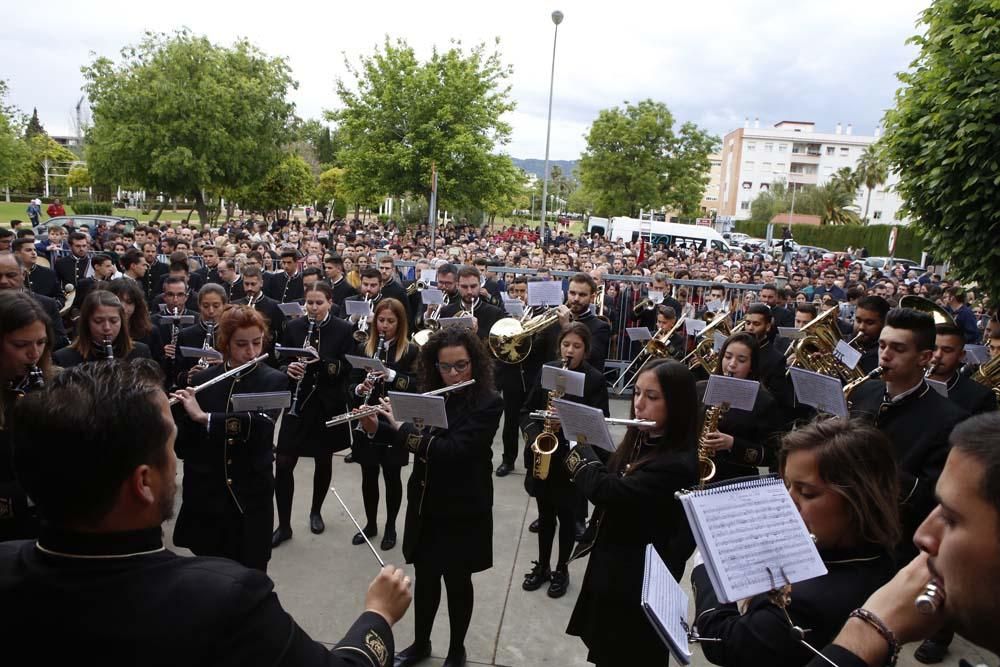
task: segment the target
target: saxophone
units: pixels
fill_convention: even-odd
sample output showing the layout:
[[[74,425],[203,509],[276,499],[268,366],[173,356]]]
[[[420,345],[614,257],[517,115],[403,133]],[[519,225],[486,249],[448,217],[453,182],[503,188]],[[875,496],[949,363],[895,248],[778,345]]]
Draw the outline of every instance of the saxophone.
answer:
[[[547,418],[544,423],[543,430],[536,438],[530,447],[533,453],[532,474],[533,478],[540,480],[548,479],[551,457],[558,447],[559,442],[556,432],[560,427],[559,418]],[[551,415],[554,411],[554,400],[562,397],[564,391],[550,390],[548,398],[547,413]],[[570,360],[566,357],[562,364],[562,369],[566,369]]]
[[[699,436],[697,452],[699,469],[699,485],[703,488],[706,483],[715,477],[717,467],[714,458],[714,451],[706,446],[706,441],[709,434],[717,431],[721,417],[729,408],[728,402],[720,405],[707,407],[705,413],[701,430]]]

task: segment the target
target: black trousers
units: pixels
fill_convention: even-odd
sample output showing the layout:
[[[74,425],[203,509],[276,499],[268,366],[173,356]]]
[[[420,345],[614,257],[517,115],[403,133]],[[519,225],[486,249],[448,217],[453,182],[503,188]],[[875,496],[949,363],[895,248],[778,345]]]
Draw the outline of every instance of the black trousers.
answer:
[[[510,375],[504,375],[501,384],[504,406],[504,422],[502,428],[503,462],[513,466],[520,452],[520,412],[524,404],[527,394],[523,382],[521,368],[509,370],[503,369]]]

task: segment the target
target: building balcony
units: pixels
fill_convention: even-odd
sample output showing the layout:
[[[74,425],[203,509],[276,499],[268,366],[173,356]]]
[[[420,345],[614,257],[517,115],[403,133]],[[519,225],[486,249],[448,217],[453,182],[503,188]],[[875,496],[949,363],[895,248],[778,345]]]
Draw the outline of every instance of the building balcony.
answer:
[[[803,185],[816,185],[818,180],[818,175],[814,173],[814,174],[788,173],[787,178],[788,182],[791,183]]]
[[[818,165],[820,161],[821,157],[818,153],[814,154],[812,153],[792,153],[789,159],[791,163]]]

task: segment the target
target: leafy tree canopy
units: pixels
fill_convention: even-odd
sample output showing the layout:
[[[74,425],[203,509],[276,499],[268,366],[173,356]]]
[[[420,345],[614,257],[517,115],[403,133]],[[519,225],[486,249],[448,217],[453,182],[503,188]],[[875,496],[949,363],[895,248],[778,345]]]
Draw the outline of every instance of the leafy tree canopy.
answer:
[[[15,186],[23,175],[30,156],[27,145],[21,138],[21,127],[22,123],[19,111],[14,107],[8,105],[6,101],[8,90],[6,81],[0,79],[0,186],[9,187]]]
[[[633,105],[626,102],[624,108],[616,107],[600,111],[587,134],[587,146],[580,159],[580,174],[584,185],[593,193],[598,213],[609,215],[621,214],[636,215],[640,209],[667,206],[689,216],[697,213],[710,168],[709,154],[717,150],[719,140],[691,123],[685,123],[675,132],[675,119],[665,104],[648,99]]]
[[[241,209],[259,211],[286,210],[295,205],[306,203],[312,200],[315,190],[315,181],[309,164],[300,156],[289,153],[258,182],[238,188],[233,197],[240,202]]]
[[[87,150],[88,166],[96,179],[133,183],[152,191],[194,196],[202,223],[209,219],[202,191],[231,189],[259,181],[284,158],[284,147],[292,138],[293,105],[286,100],[289,89],[296,87],[284,58],[269,58],[244,39],[227,48],[213,44],[207,39],[181,30],[171,35],[150,33],[137,45],[125,47],[117,64],[102,56],[82,68],[94,117]]]
[[[381,47],[355,65],[347,63],[351,81],[337,80],[337,92],[342,108],[327,113],[327,118],[338,124],[341,147],[337,153],[339,165],[345,167],[345,184],[358,201],[411,194],[429,197],[432,165],[438,168],[438,206],[452,210],[484,206],[506,197],[512,202],[521,176],[508,157],[495,152],[509,141],[511,128],[501,117],[515,108],[507,81],[513,70],[502,62],[499,51],[488,52],[484,43],[464,51],[460,42],[453,42],[447,51],[434,50],[426,62],[419,61],[413,49],[402,40],[391,41],[387,38]]]
[[[47,134],[40,122],[38,117],[37,108],[34,108],[31,116],[25,128],[24,135],[26,139],[29,139],[40,134],[43,135]]]
[[[1000,5],[994,0],[936,0],[921,14],[925,32],[910,39],[921,50],[908,71],[898,75],[903,85],[896,94],[895,107],[885,114],[885,151],[890,167],[899,173],[898,190],[904,202],[903,212],[913,220],[935,258],[950,260],[952,269],[963,278],[976,281],[996,299],[1000,294],[1000,244],[996,243],[1000,229],[1000,125],[997,114],[997,101],[1000,97]]]

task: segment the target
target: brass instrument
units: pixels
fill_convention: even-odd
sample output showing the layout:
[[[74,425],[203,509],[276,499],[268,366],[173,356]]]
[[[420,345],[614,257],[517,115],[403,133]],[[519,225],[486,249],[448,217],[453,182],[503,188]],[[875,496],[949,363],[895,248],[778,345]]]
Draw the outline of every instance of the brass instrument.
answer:
[[[865,374],[859,367],[851,368],[837,358],[834,354],[835,348],[842,339],[837,323],[838,309],[832,308],[820,314],[802,327],[803,337],[795,341],[791,347],[794,359],[789,366],[797,366],[813,372],[838,378],[847,383],[861,379]],[[858,339],[858,335],[847,344],[852,345]]]
[[[653,310],[657,304],[652,301],[653,300],[648,297],[637,303],[633,309],[633,315],[637,318],[641,316],[644,312]]]
[[[416,280],[406,287],[406,294],[410,296],[425,289],[429,286],[425,281],[420,280]]]
[[[532,475],[534,479],[543,480],[547,479],[552,455],[558,449],[559,441],[556,432],[559,427],[559,422],[552,419],[545,419],[543,430],[535,439],[531,445],[531,449],[533,453],[532,464]],[[549,390],[547,412],[554,413],[554,401],[565,395],[561,389]],[[562,364],[561,369],[567,369],[570,359],[564,358]]]
[[[268,358],[268,354],[262,354],[254,359],[223,373],[218,376],[192,388],[192,391],[196,394],[209,387],[237,374],[250,367]],[[168,401],[170,405],[174,405],[178,403],[179,399],[171,397]]]
[[[377,413],[382,405],[369,405],[357,409],[354,411],[335,416],[325,423],[326,427],[331,427],[351,422]],[[427,396],[435,396],[443,394],[475,384],[476,380],[472,379],[430,391],[426,392],[420,395]]]
[[[412,342],[419,347],[423,347],[427,342],[432,334],[440,329],[440,312],[444,304],[435,304],[432,311],[424,319],[425,328],[415,333],[412,338]]]
[[[533,335],[559,322],[559,314],[558,309],[552,308],[530,319],[522,324],[518,319],[511,317],[503,318],[494,323],[489,332],[488,341],[490,351],[496,359],[509,364],[517,364],[524,360],[531,352]]]
[[[870,372],[862,377],[850,382],[843,387],[845,401],[848,403],[848,407],[850,407],[850,396],[860,385],[872,379],[876,379],[883,375],[885,371],[884,367],[878,366]]]
[[[606,286],[603,284],[599,286],[596,295],[596,317],[601,320],[606,322],[610,325],[611,323],[609,318],[605,314],[605,302]]]
[[[357,324],[357,329],[353,334],[354,340],[361,344],[367,343],[368,338],[368,330],[369,324],[367,315],[363,316],[359,314]],[[369,307],[369,312],[371,312],[371,300],[366,296],[363,300]]]
[[[304,369],[302,378],[297,380],[291,403],[291,408],[288,415],[299,417],[298,406],[298,401],[302,385],[305,378],[306,369]],[[303,343],[302,348],[311,350],[315,350],[311,344],[312,337],[316,326],[316,319],[312,317],[308,317],[308,329]]]
[[[981,365],[971,377],[973,381],[991,388],[991,389],[1000,404],[1000,355],[993,357]]]
[[[714,337],[718,333],[728,338],[735,331],[729,321],[729,311],[723,311],[718,313],[702,331],[700,335],[701,339],[692,351],[680,361],[685,364],[692,370],[700,366],[710,375],[714,373],[717,362],[717,355],[714,350]]]
[[[935,325],[941,325],[956,326],[955,320],[949,312],[932,301],[916,295],[905,295],[899,301],[899,307],[915,310],[932,315]]]
[[[717,468],[714,458],[714,451],[707,447],[706,442],[707,436],[711,433],[718,431],[718,427],[721,417],[730,408],[727,402],[720,405],[706,407],[701,430],[699,435],[697,451],[699,470],[699,486],[703,488],[705,484],[715,477]]]
[[[684,326],[685,318],[681,317],[669,331],[665,332],[658,331],[646,344],[631,363],[622,373],[612,386],[612,390],[619,395],[632,385],[645,366],[653,359],[666,358],[672,355],[670,340],[679,329]]]

